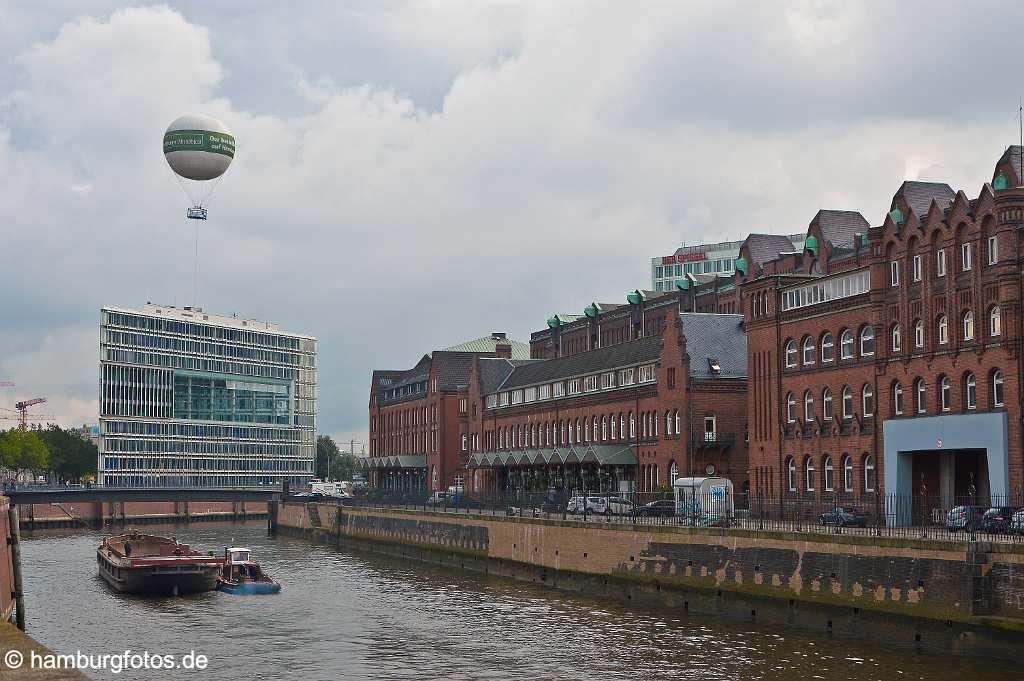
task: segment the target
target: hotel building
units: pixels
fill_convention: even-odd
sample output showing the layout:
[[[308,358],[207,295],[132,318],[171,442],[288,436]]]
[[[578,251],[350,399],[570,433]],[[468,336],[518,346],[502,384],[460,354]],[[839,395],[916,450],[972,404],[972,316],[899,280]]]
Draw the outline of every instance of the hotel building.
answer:
[[[738,266],[737,278],[748,337],[750,448],[750,483],[757,494],[833,501],[869,499],[882,492],[914,499],[913,511],[931,519],[957,503],[986,504],[1021,498],[1024,481],[1024,446],[1021,428],[1021,230],[1024,225],[1024,194],[1019,147],[1013,146],[997,160],[992,177],[973,198],[942,183],[904,181],[877,227],[853,211],[821,210],[810,223],[802,250],[769,258],[748,257]]]
[[[107,486],[150,487],[199,486],[278,486],[283,482],[301,486],[312,478],[315,449],[316,388],[316,340],[309,336],[281,331],[276,324],[207,313],[200,308],[147,305],[141,310],[107,307],[101,308],[99,384],[100,428],[98,483]]]

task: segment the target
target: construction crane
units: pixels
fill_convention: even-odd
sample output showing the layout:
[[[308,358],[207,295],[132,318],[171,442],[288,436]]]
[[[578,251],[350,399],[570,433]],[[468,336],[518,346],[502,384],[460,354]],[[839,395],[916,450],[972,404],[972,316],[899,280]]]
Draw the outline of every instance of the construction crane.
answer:
[[[0,419],[9,420],[18,420],[20,430],[27,430],[28,422],[28,408],[38,404],[46,402],[46,398],[41,397],[20,401],[15,404],[17,416],[14,416],[14,410],[6,409],[2,409],[9,414],[0,414]],[[56,418],[52,415],[34,414],[32,420],[42,420]]]

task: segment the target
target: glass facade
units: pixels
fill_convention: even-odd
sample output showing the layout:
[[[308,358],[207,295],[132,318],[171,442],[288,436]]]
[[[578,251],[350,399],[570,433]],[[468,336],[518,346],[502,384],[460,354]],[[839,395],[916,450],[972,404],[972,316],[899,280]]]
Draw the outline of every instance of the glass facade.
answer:
[[[99,484],[110,486],[278,486],[285,481],[298,486],[312,478],[315,447],[316,339],[282,332],[270,324],[206,314],[201,311],[149,305],[142,311],[103,308],[101,315]]]

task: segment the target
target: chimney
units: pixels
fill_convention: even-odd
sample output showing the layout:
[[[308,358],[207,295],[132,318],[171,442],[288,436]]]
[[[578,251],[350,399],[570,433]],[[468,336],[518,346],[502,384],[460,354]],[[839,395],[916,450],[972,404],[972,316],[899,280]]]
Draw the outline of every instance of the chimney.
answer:
[[[512,355],[512,347],[510,342],[508,341],[504,332],[492,332],[491,337],[495,342],[495,353],[497,357],[508,359],[511,359]]]

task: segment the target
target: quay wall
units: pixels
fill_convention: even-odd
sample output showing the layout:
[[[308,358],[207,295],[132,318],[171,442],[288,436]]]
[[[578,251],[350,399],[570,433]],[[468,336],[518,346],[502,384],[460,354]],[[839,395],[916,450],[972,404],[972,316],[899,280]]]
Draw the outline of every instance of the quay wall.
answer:
[[[468,514],[353,508],[322,504],[286,504],[278,510],[277,526],[280,531],[322,541],[537,583],[589,595],[615,598],[635,607],[665,607],[692,613],[709,613],[767,623],[780,623],[900,644],[1024,661],[1024,545],[910,540],[853,535],[804,534],[567,521]]]
[[[100,526],[110,524],[146,524],[183,522],[211,520],[248,519],[266,518],[268,505],[264,502],[224,501],[163,501],[157,502],[130,501],[126,502],[103,502],[32,504],[17,504],[21,529],[85,526]]]

